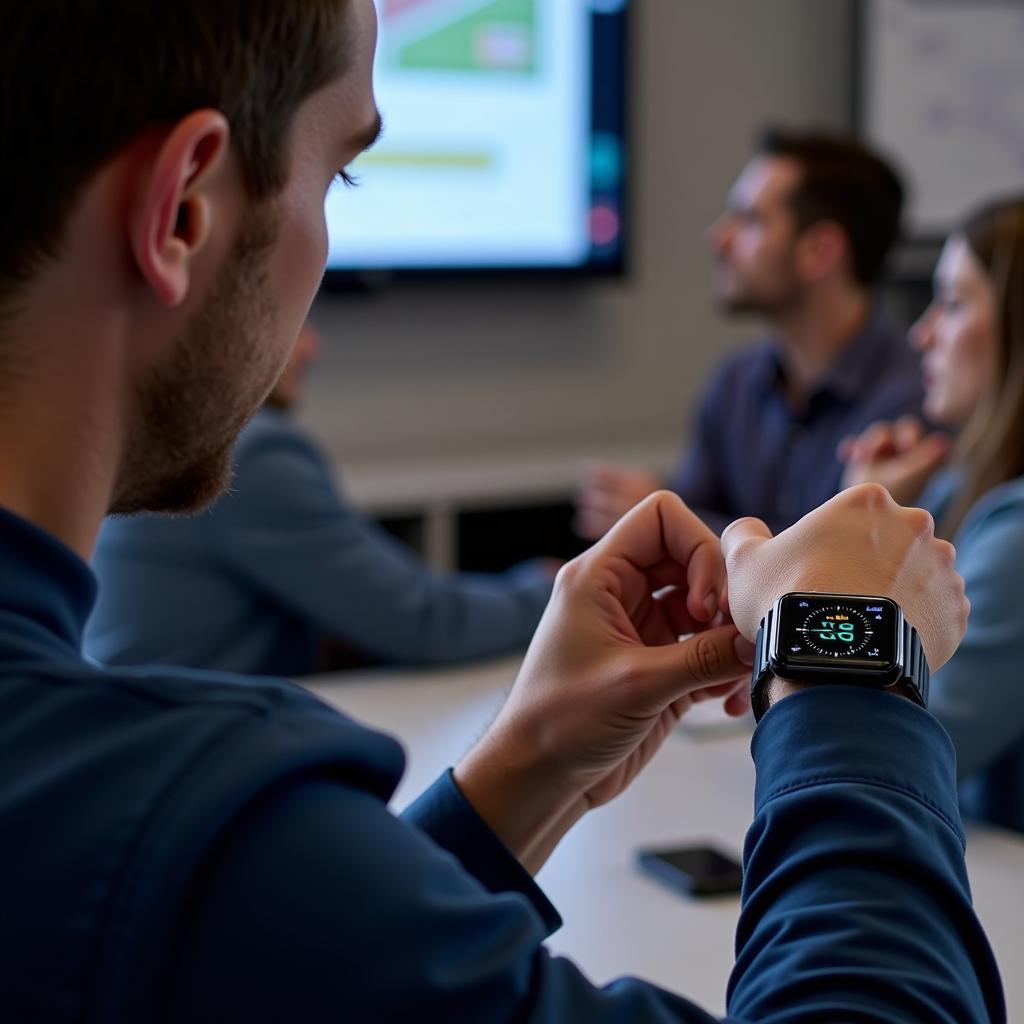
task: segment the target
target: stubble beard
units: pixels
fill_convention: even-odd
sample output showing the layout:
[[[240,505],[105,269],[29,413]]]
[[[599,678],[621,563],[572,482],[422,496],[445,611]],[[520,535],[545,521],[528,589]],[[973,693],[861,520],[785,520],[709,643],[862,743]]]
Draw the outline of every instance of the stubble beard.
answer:
[[[231,453],[238,435],[276,381],[287,352],[278,353],[274,344],[275,310],[268,281],[269,258],[277,235],[277,220],[270,204],[261,204],[249,214],[220,275],[199,312],[190,321],[167,363],[152,370],[137,388],[133,414],[110,511],[118,516],[143,512],[190,513],[206,507],[228,487],[232,473]]]
[[[803,298],[803,293],[792,258],[788,257],[785,265],[779,265],[768,281],[752,282],[733,270],[735,276],[733,288],[726,290],[716,286],[718,305],[723,312],[732,315],[751,315],[774,319],[782,316],[800,304]]]
[[[751,288],[739,289],[730,294],[718,297],[721,310],[731,315],[749,315],[765,317],[771,319],[780,317],[800,303],[801,293],[795,281],[788,281],[776,288],[759,290]]]

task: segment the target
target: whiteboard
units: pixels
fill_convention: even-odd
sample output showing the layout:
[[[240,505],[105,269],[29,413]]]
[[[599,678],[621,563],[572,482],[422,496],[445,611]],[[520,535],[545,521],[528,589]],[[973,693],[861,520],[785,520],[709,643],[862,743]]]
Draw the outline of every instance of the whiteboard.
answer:
[[[862,136],[898,161],[910,185],[907,223],[913,235],[927,238],[944,234],[978,203],[992,196],[1024,191],[1024,0],[862,0],[859,113]]]

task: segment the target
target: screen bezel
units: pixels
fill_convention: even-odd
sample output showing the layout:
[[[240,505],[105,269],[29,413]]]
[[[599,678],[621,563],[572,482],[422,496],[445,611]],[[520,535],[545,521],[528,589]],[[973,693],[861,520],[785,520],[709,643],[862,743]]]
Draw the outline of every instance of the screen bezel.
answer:
[[[882,687],[897,680],[902,674],[903,648],[902,612],[897,604],[889,599],[871,596],[803,592],[787,594],[778,601],[774,610],[770,646],[772,671],[781,678],[797,679],[824,674],[845,675],[854,674],[862,679],[870,679]],[[837,658],[811,654],[793,654],[788,650],[790,633],[795,622],[807,615],[807,611],[799,607],[802,601],[832,605],[836,604],[863,605],[866,615],[868,606],[885,605],[888,609],[887,617],[891,625],[891,635],[886,639],[887,657],[883,660],[854,657]]]
[[[621,213],[622,232],[620,244],[608,259],[591,259],[574,266],[536,264],[420,266],[364,269],[326,268],[323,283],[327,291],[373,291],[397,282],[438,282],[446,280],[558,280],[623,279],[629,274],[631,248],[633,163],[634,159],[627,99],[630,89],[632,3],[627,0],[618,11],[593,10],[593,67],[602,71],[591,76],[592,131],[608,131],[619,137],[623,145],[623,178],[615,194]]]

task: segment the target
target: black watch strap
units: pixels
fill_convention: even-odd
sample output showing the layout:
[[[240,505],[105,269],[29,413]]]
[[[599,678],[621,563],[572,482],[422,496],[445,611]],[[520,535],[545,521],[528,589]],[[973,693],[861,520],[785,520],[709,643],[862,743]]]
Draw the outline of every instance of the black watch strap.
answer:
[[[765,698],[767,684],[771,675],[769,664],[768,642],[771,630],[771,623],[774,612],[771,609],[761,621],[755,641],[755,658],[752,670],[751,705],[755,722],[759,722],[767,709]]]
[[[918,631],[903,617],[903,628],[904,672],[901,679],[909,688],[916,703],[926,709],[929,695],[930,672]]]
[[[919,635],[914,627],[903,617],[903,675],[891,685],[901,682],[906,685],[912,699],[923,708],[927,707],[930,673]],[[770,610],[761,622],[755,641],[755,658],[752,671],[751,704],[755,722],[759,722],[768,708],[767,699],[768,684],[773,677],[769,662],[770,658],[769,644],[774,610]],[[838,683],[839,679],[827,680]]]

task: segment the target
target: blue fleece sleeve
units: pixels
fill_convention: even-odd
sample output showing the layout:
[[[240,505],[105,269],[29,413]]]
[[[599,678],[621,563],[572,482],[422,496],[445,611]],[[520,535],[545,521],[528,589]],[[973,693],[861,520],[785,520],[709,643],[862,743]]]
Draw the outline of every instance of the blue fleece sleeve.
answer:
[[[1020,666],[1024,640],[1024,603],[1020,599],[1020,588],[1024,575],[1024,509],[1016,505],[1003,508],[980,520],[958,543],[957,569],[964,578],[971,609],[966,635],[954,657],[931,678],[930,708],[949,733],[956,748],[959,778],[969,778],[996,762],[1012,748],[1021,744],[1024,733],[1024,675]]]
[[[236,491],[219,511],[219,550],[234,570],[271,598],[356,648],[387,662],[428,663],[453,662],[510,651],[527,646],[549,596],[553,580],[532,564],[499,575],[439,574],[429,569],[414,553],[352,508],[341,494],[321,453],[302,434],[279,432],[264,437],[245,451],[237,469]]]
[[[592,985],[570,961],[550,956],[542,942],[558,918],[529,878],[444,778],[403,821],[390,815],[380,798],[330,779],[308,779],[270,795],[218,845],[192,891],[165,983],[168,1021],[197,1024],[238,1020],[248,1023],[368,1021],[387,1022],[436,1021],[616,1024],[631,1022],[712,1024],[713,1018],[677,996],[630,978],[600,989]]]

